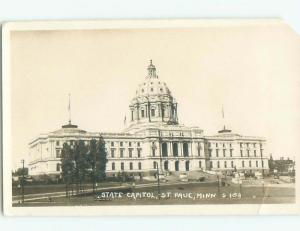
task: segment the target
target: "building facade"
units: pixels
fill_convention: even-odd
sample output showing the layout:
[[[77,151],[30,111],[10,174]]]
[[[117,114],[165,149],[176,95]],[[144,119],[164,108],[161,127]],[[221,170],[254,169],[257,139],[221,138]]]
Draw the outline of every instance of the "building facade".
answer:
[[[158,78],[155,67],[151,62],[147,69],[148,73],[144,81],[139,84],[134,97],[129,104],[130,116],[127,127],[121,133],[90,132],[80,129],[69,120],[69,124],[62,126],[60,130],[40,135],[29,143],[29,174],[33,176],[42,175],[60,175],[61,169],[61,151],[64,141],[72,145],[79,140],[84,140],[87,144],[92,139],[97,139],[101,136],[104,138],[108,155],[107,175],[115,175],[120,172],[125,172],[132,175],[147,176],[154,175],[158,169],[162,172],[169,173],[197,171],[231,172],[236,171],[247,172],[263,171],[268,174],[268,160],[265,150],[266,139],[260,137],[244,136],[235,133],[225,128],[219,131],[215,136],[205,136],[202,129],[195,127],[187,127],[179,123],[177,115],[178,105],[166,83]]]

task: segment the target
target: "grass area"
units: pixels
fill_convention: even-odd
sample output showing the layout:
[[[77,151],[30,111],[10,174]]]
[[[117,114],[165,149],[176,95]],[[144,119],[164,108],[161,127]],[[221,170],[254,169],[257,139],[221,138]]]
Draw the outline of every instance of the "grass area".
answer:
[[[25,185],[24,189],[24,193],[25,195],[30,194],[49,193],[54,192],[64,192],[66,187],[66,185],[64,184],[47,184],[43,185]],[[104,187],[117,186],[121,184],[118,182],[105,182],[97,184],[100,185],[97,187]],[[12,189],[12,195],[14,196],[21,195],[21,188],[14,186]],[[86,189],[90,189],[92,188],[92,184],[85,184],[82,186]],[[74,184],[74,188],[76,187]]]
[[[121,205],[155,205],[159,204],[163,205],[178,204],[250,204],[273,203],[295,203],[295,189],[292,187],[271,187],[253,186],[249,187],[227,186],[218,188],[216,184],[188,183],[190,184],[170,185],[161,186],[161,195],[163,198],[158,199],[157,186],[151,186],[139,188],[139,186],[133,187],[128,187],[124,189],[114,190],[105,193],[98,191],[95,195],[90,193],[80,196],[76,196],[68,198],[62,197],[52,198],[50,202],[47,198],[24,203],[24,205],[15,205],[18,206],[62,206],[86,205],[90,206]]]

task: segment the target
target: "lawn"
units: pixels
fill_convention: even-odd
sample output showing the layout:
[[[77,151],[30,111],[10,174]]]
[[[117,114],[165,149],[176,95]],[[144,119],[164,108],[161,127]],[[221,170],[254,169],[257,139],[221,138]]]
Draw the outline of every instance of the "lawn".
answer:
[[[160,197],[158,197],[158,190],[157,186],[142,186],[136,185],[134,188],[129,186],[122,189],[103,191],[99,190],[96,194],[89,193],[79,196],[75,196],[68,198],[64,197],[48,198],[41,199],[25,203],[24,205],[16,204],[16,206],[64,206],[83,205],[94,206],[117,205],[151,205],[192,204],[240,204],[283,203],[295,203],[295,189],[292,187],[253,186],[249,187],[241,187],[233,185],[218,188],[216,184],[195,183],[183,184],[184,183],[176,185],[162,185],[160,188]]]

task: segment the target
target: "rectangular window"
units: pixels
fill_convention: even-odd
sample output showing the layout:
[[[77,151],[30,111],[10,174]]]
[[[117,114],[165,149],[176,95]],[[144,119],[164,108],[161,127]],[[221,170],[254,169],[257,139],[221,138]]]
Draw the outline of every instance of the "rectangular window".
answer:
[[[224,167],[227,168],[227,162],[225,160],[224,165]]]
[[[121,166],[121,170],[124,170],[124,163],[122,161]]]
[[[254,155],[256,158],[256,150],[254,150]]]
[[[132,145],[131,141],[130,143],[129,141],[129,147],[133,146]]]
[[[264,162],[262,160],[262,167],[264,167]]]
[[[138,158],[142,157],[141,156],[141,149],[139,149],[137,150]]]
[[[249,161],[249,167],[252,167],[252,163],[253,162]]]
[[[137,146],[140,147],[140,142],[137,142]]]
[[[219,157],[219,149],[216,149],[216,157]]]
[[[226,155],[226,149],[223,149],[223,157],[227,156]]]
[[[233,153],[233,149],[230,149],[230,157],[232,157]]]
[[[111,142],[111,146],[113,147],[114,146],[114,142]]]
[[[234,163],[235,162],[231,161],[231,167],[234,168]]]
[[[60,149],[56,149],[56,158],[60,158],[61,156],[61,154]]]
[[[258,167],[258,161],[256,161],[256,167]]]
[[[111,157],[114,158],[115,156],[115,150],[113,149],[111,149]]]
[[[250,150],[247,150],[247,155],[249,158],[250,154]]]
[[[209,149],[209,157],[213,156],[212,155],[212,149]]]
[[[199,161],[199,168],[202,168],[202,163],[203,162]]]
[[[218,147],[218,143],[216,143],[216,147]]]
[[[120,149],[120,158],[123,158],[124,156],[124,149]]]
[[[220,168],[220,162],[218,160],[217,164],[217,168]]]
[[[141,116],[142,118],[146,115],[144,115],[144,110],[141,110]]]
[[[243,156],[243,150],[240,150],[240,154],[242,158]]]
[[[132,151],[134,150],[130,149],[129,150],[129,158],[132,158]]]
[[[56,141],[56,146],[59,146],[60,144],[60,142],[58,141]]]
[[[210,161],[210,167],[213,168],[213,163],[214,162]]]
[[[120,142],[120,146],[123,147],[123,142]]]
[[[242,166],[244,169],[245,166],[244,161],[242,161]]]

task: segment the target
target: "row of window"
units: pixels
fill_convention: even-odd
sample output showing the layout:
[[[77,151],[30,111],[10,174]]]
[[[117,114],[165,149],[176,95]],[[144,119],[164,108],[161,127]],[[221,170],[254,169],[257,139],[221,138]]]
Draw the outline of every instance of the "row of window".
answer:
[[[70,145],[74,145],[75,144],[75,140],[70,140],[69,143]],[[113,141],[110,142],[111,147],[114,147],[115,146],[115,142]],[[120,147],[123,147],[124,146],[124,142],[122,141],[119,142]],[[56,146],[60,146],[61,142],[60,144],[60,141],[56,141]],[[131,147],[132,147],[132,143],[134,142],[128,142],[128,146]],[[140,142],[137,142],[137,146],[140,147]],[[89,141],[84,141],[87,142]]]
[[[222,152],[223,157],[226,157],[227,153],[227,150],[225,149],[223,149]],[[229,156],[232,157],[233,155],[233,149],[229,149]],[[219,154],[220,150],[218,149],[217,148],[215,153],[217,158],[218,156],[219,158]],[[209,149],[209,156],[212,157],[212,149]]]
[[[216,165],[215,167],[212,161],[210,161],[210,167],[215,168],[213,167],[220,168],[220,161],[218,161],[217,160]],[[230,161],[230,166],[232,168],[236,167],[234,165],[234,161]],[[224,168],[228,168],[229,166],[227,163],[227,161],[224,161]],[[255,161],[255,167],[259,168],[259,161]],[[248,167],[253,167],[252,165],[252,161],[248,161]],[[245,167],[246,162],[244,161],[240,162],[242,163],[242,167],[245,168],[246,166]],[[261,166],[264,167],[264,163],[265,162],[261,161]],[[201,160],[199,163],[199,167],[202,168],[201,164]]]
[[[125,149],[123,148],[120,149],[120,153],[119,157],[121,158],[124,158],[125,156]],[[131,158],[133,157],[133,148],[129,148],[128,151],[128,157]],[[116,149],[111,149],[111,158],[115,158],[116,156]],[[141,157],[141,153],[142,149],[138,148],[137,151],[137,157],[139,158]]]
[[[246,144],[247,149],[248,148],[250,147],[250,144],[252,144],[253,148],[256,148],[257,143],[244,143],[240,143],[240,147],[243,148]],[[215,146],[216,148],[221,147],[219,146],[225,147],[226,146],[225,143],[219,143],[215,143]],[[212,143],[208,143],[208,147],[212,147]],[[263,147],[262,143],[259,144],[260,148],[261,148]],[[230,148],[232,147],[232,143],[229,143]],[[219,145],[220,144],[220,146]]]
[[[115,142],[113,141],[111,141],[110,144],[111,147],[114,147],[115,146]],[[123,147],[124,146],[124,142],[122,141],[120,141],[119,144],[120,147]],[[132,147],[132,142],[128,142],[128,146],[131,147]],[[137,147],[140,147],[140,142],[137,142]]]
[[[244,153],[243,150],[240,150],[240,153],[241,157],[244,157]],[[255,158],[257,155],[257,151],[255,150],[253,150],[253,154]],[[247,150],[246,154],[247,152],[247,157],[250,157],[250,150]],[[263,149],[260,149],[260,156],[263,156]]]
[[[251,155],[251,154],[250,150],[247,150],[246,153],[243,151],[245,150],[240,150],[240,156],[243,157],[245,156],[250,157]],[[217,157],[221,156],[220,155],[221,150],[217,149],[215,151],[215,156]],[[223,157],[226,157],[227,153],[227,150],[225,149],[223,149],[222,152]],[[229,149],[229,156],[232,157],[233,155],[233,149]],[[253,150],[253,156],[256,157],[257,157],[257,150]],[[212,157],[212,149],[209,149],[209,156]],[[260,149],[260,156],[263,156],[263,149]],[[245,153],[247,155],[244,155]],[[199,150],[198,153],[199,155]]]
[[[125,166],[124,162],[121,162],[120,164],[120,168],[123,172],[125,170]],[[129,170],[134,170],[134,167],[132,162],[130,162],[129,165]],[[111,165],[111,169],[114,170],[116,170],[116,164],[113,162]],[[138,170],[141,170],[142,169],[142,165],[140,161],[138,164]]]

